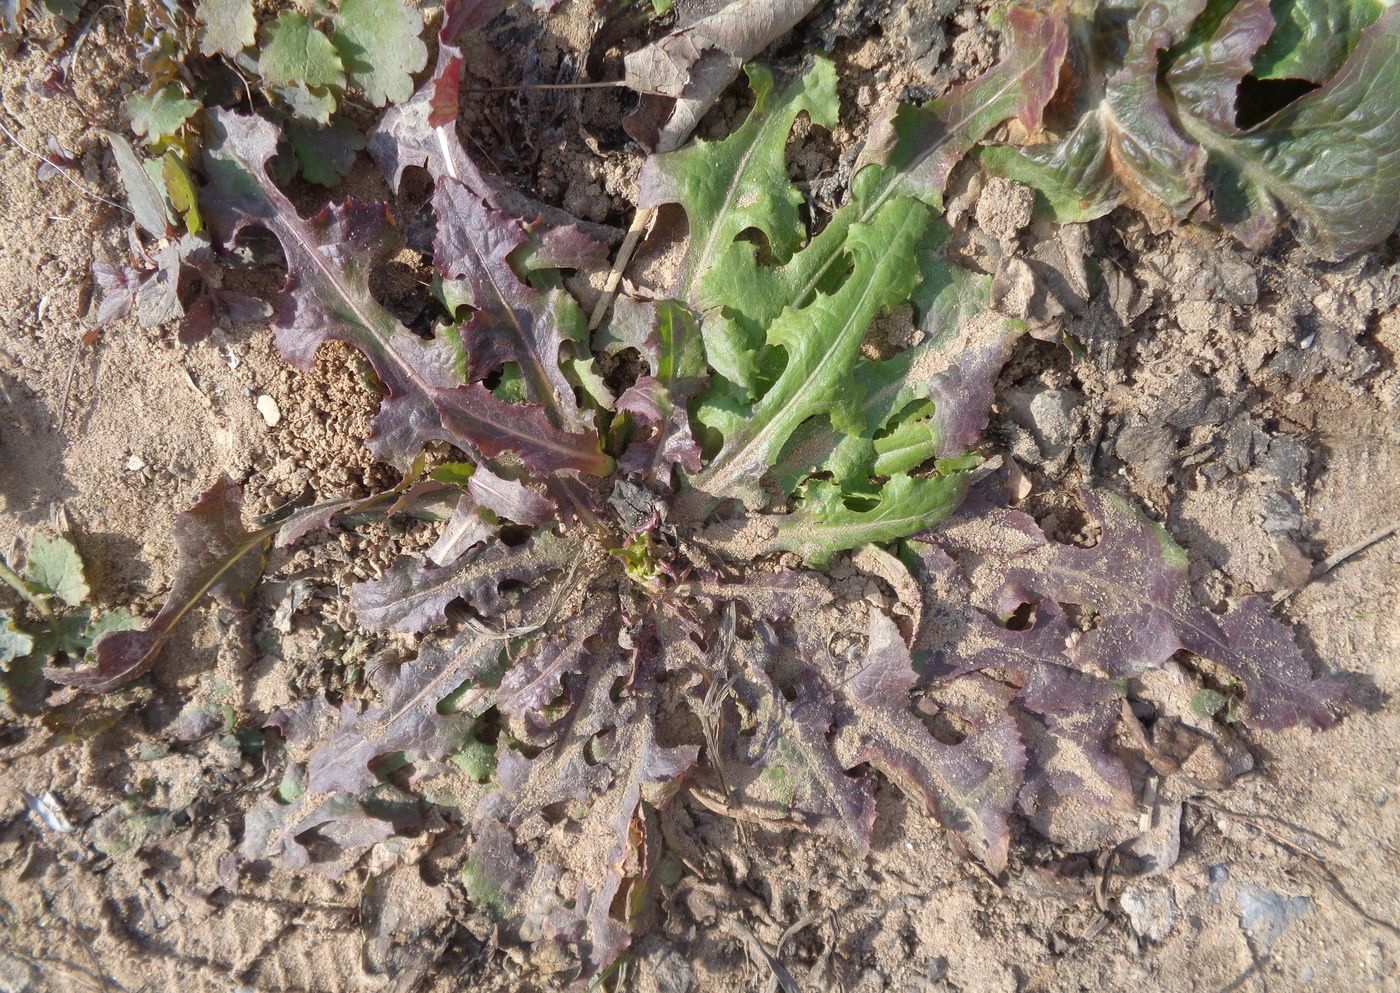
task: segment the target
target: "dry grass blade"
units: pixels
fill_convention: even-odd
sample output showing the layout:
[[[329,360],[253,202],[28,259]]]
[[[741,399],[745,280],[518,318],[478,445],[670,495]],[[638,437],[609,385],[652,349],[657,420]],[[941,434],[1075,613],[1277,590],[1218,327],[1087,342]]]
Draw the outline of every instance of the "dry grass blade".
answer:
[[[1400,927],[1390,921],[1372,914],[1349,892],[1324,858],[1292,841],[1270,827],[1266,822],[1277,818],[1253,815],[1229,809],[1202,797],[1196,797],[1186,801],[1199,808],[1226,816],[1253,827],[1282,849],[1303,859],[1311,873],[1327,887],[1342,903],[1363,920],[1390,933],[1394,937],[1400,938]],[[1337,847],[1337,843],[1300,828],[1304,833]]]

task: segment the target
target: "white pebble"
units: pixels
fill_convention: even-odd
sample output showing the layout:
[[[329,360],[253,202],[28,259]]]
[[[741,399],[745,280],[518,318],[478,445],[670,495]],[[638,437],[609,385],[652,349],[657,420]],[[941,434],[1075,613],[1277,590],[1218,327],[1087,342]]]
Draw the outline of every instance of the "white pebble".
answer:
[[[263,394],[256,400],[256,408],[269,427],[275,427],[280,423],[282,416],[276,401],[269,395]]]

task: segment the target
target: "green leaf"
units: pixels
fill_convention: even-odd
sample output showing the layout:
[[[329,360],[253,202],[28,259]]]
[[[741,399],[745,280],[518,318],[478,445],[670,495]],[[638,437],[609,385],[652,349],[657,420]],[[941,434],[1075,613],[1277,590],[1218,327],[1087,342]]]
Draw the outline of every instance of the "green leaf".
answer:
[[[64,538],[41,535],[35,536],[29,547],[25,580],[38,591],[45,595],[56,598],[71,607],[78,606],[86,600],[90,592],[83,574],[83,563],[75,547]]]
[[[836,552],[887,542],[928,530],[954,511],[965,496],[970,477],[966,472],[918,479],[901,473],[894,475],[879,491],[871,507],[857,508],[849,507],[849,498],[832,483],[820,481],[811,482],[795,513],[771,520],[778,532],[771,548],[797,553],[810,567],[824,568]]]
[[[12,661],[27,656],[34,650],[34,640],[30,635],[18,629],[9,613],[5,611],[0,611],[0,668],[7,668]]]
[[[206,55],[221,54],[232,58],[240,54],[242,50],[254,43],[257,25],[251,0],[199,0],[196,9],[197,18],[201,24],[200,37],[200,51]]]
[[[718,497],[746,495],[752,503],[759,497],[753,484],[773,465],[796,430],[809,418],[825,414],[837,430],[855,434],[866,429],[860,415],[860,395],[847,388],[869,325],[882,310],[899,305],[910,296],[919,278],[914,252],[929,220],[928,208],[911,199],[891,199],[869,223],[838,224],[835,220],[802,252],[770,278],[781,286],[801,285],[813,266],[832,252],[828,243],[836,238],[852,269],[840,285],[818,293],[804,306],[787,306],[767,329],[765,345],[781,351],[781,372],[747,417],[734,418],[723,424],[724,444],[707,467],[692,480],[695,487]],[[732,247],[760,280],[747,245],[739,243]],[[787,302],[801,295],[790,290],[776,299]]]
[[[194,113],[203,107],[199,101],[185,97],[182,88],[175,84],[168,84],[149,94],[136,93],[127,98],[125,108],[134,132],[140,137],[145,138],[148,144],[155,145],[175,135]]]
[[[302,176],[310,182],[327,187],[336,186],[348,174],[354,163],[357,152],[364,148],[365,142],[363,135],[353,126],[341,121],[328,127],[316,127],[294,119],[288,124],[286,132]]]
[[[1193,695],[1190,702],[1190,709],[1196,715],[1203,718],[1208,718],[1212,717],[1224,708],[1228,699],[1222,694],[1214,690],[1202,689]]]
[[[183,158],[178,152],[172,150],[166,152],[162,159],[162,178],[172,206],[182,216],[187,231],[192,235],[199,235],[204,229],[203,222],[198,207],[196,190],[193,179]]]
[[[309,23],[304,15],[294,11],[285,11],[263,29],[258,69],[265,82],[271,87],[301,87],[310,88],[327,87],[342,91],[346,81],[344,66],[336,48],[328,37]]]
[[[137,630],[141,625],[141,621],[124,608],[117,608],[102,615],[85,628],[84,637],[89,648],[107,635],[118,632]]]
[[[343,0],[336,20],[334,43],[351,81],[362,90],[369,102],[378,107],[406,102],[413,93],[412,74],[422,69],[427,63],[427,49],[420,37],[423,25],[421,13],[400,0]]]
[[[673,202],[684,204],[690,221],[690,242],[674,292],[683,301],[700,310],[709,309],[726,296],[722,287],[710,293],[706,285],[725,276],[713,272],[717,262],[743,232],[750,229],[763,233],[772,256],[779,262],[788,261],[806,234],[799,212],[805,200],[788,178],[783,154],[795,120],[804,113],[821,126],[834,128],[838,114],[835,67],[829,61],[818,58],[811,71],[775,96],[773,75],[756,64],[747,68],[755,105],[744,123],[722,142],[697,140],[678,152],[650,157],[640,178],[640,202],[643,207]],[[735,377],[718,365],[723,374]]]
[[[1102,217],[1115,207],[1122,197],[1107,162],[1108,150],[1099,115],[1091,114],[1084,117],[1066,139],[1058,143],[1017,148],[1009,146],[985,146],[977,152],[978,161],[990,172],[1028,186],[1035,191],[1039,211],[1057,223],[1079,223]]]
[[[472,463],[456,462],[448,462],[435,467],[429,474],[429,478],[438,482],[465,488],[476,468]]]
[[[1183,129],[1210,153],[1207,176],[1214,191],[1217,218],[1243,241],[1257,250],[1269,242],[1287,214],[1295,221],[1299,240],[1316,253],[1336,260],[1386,238],[1400,221],[1400,116],[1396,112],[1396,93],[1400,91],[1400,7],[1392,7],[1364,32],[1350,59],[1324,86],[1305,95],[1251,131],[1229,134],[1196,117],[1182,116]]]
[[[47,12],[70,23],[76,22],[83,6],[83,0],[42,0],[42,5]]]
[[[328,124],[337,107],[336,95],[327,87],[308,87],[298,83],[272,89],[279,102],[294,116],[323,126]]]
[[[1266,79],[1298,78],[1321,84],[1342,66],[1350,55],[1362,30],[1375,22],[1392,3],[1379,0],[1275,0],[1272,6],[1277,28],[1254,59],[1254,75]]]

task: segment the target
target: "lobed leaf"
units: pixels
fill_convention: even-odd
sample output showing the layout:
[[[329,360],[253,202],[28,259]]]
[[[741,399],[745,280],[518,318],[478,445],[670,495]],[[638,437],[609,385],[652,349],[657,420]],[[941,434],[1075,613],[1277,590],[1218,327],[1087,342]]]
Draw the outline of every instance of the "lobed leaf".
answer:
[[[865,428],[858,418],[858,398],[843,388],[871,322],[884,309],[899,305],[911,295],[918,276],[912,253],[928,221],[928,210],[913,200],[893,200],[868,223],[854,223],[841,232],[830,226],[786,267],[796,271],[808,269],[808,251],[823,255],[826,241],[838,237],[852,269],[838,289],[819,293],[805,306],[789,305],[768,328],[765,345],[782,350],[781,372],[746,416],[711,423],[724,433],[724,445],[692,482],[695,488],[718,498],[741,497],[756,503],[756,483],[775,462],[797,429],[812,416],[827,415],[837,429],[855,433]]]
[[[125,109],[133,130],[138,136],[146,139],[148,145],[156,145],[177,134],[192,115],[203,107],[199,101],[184,96],[183,88],[175,84],[168,84],[148,93],[134,93],[125,101]]]
[[[534,582],[550,572],[566,568],[578,556],[579,548],[550,531],[538,531],[525,544],[515,547],[497,544],[466,554],[449,567],[430,566],[415,556],[401,556],[381,579],[354,584],[351,591],[351,602],[361,623],[374,630],[386,629],[418,633],[446,623],[446,607],[455,600],[467,599],[482,616],[492,617],[500,608],[499,586],[508,582]]]
[[[423,25],[422,14],[402,0],[341,0],[335,23],[333,42],[349,80],[360,89],[371,104],[377,107],[405,102],[413,93],[413,75],[427,64],[427,48],[420,39]]]
[[[257,25],[251,0],[198,0],[196,7],[196,16],[200,24],[200,51],[207,56],[219,54],[232,58],[236,57],[246,48],[254,43]]]
[[[281,242],[288,264],[288,281],[278,308],[276,338],[280,352],[296,368],[308,370],[320,345],[327,340],[347,341],[365,354],[389,393],[375,420],[369,446],[384,460],[404,464],[432,440],[444,440],[487,460],[509,450],[531,467],[546,472],[573,469],[602,474],[610,467],[594,436],[565,432],[550,422],[544,408],[503,403],[478,383],[460,385],[457,345],[443,337],[425,340],[412,333],[375,301],[369,289],[369,272],[396,248],[385,208],[352,202],[329,206],[310,221],[303,220],[267,174],[267,163],[275,152],[277,132],[267,121],[211,110],[213,134],[204,151],[209,178],[201,204],[214,232],[228,244],[246,224],[267,227]]]
[[[554,426],[573,432],[585,431],[585,420],[559,360],[565,338],[564,323],[581,321],[582,315],[566,290],[542,292],[523,283],[510,265],[510,256],[527,243],[526,233],[514,219],[494,209],[460,183],[446,179],[439,183],[433,196],[439,221],[434,243],[434,263],[445,277],[464,281],[475,312],[460,330],[468,355],[470,379],[482,380],[508,363],[516,363],[523,374],[527,397],[542,408]]]
[[[752,709],[758,726],[749,740],[738,743],[739,758],[747,767],[746,781],[734,786],[746,805],[777,818],[789,818],[811,830],[834,838],[860,854],[868,850],[876,812],[872,781],[868,776],[850,777],[837,759],[830,740],[835,720],[834,695],[811,669],[804,670],[795,681],[793,698],[789,701],[773,681],[768,670],[778,650],[773,631],[759,630],[752,641],[736,639],[733,643],[741,675],[735,689]]]
[[[1098,625],[1081,636],[1068,656],[1077,668],[1112,678],[1131,676],[1161,665],[1181,648],[1218,665],[1245,685],[1245,711],[1250,723],[1269,731],[1307,723],[1323,729],[1334,721],[1329,707],[1341,704],[1346,696],[1333,678],[1316,679],[1284,626],[1270,619],[1260,603],[1249,598],[1220,616],[1196,604],[1187,585],[1187,557],[1165,532],[1117,497],[1087,492],[1081,498],[1104,532],[1092,549],[1049,542],[1030,518],[1013,511],[990,512],[986,518],[1025,537],[1025,546],[1014,554],[987,560],[977,578],[982,588],[998,591],[986,601],[999,615],[1007,615],[1022,604],[1048,601],[1094,608]],[[945,547],[957,548],[962,538],[955,527],[937,538]]]
[[[934,737],[914,712],[911,693],[919,681],[909,652],[894,622],[879,611],[871,611],[865,652],[847,674],[832,673],[841,706],[838,710],[836,752],[847,769],[869,762],[957,836],[972,854],[995,874],[1005,868],[1010,836],[1008,819],[1018,794],[1027,757],[1014,720],[1004,715],[975,729],[957,744],[947,744]]]

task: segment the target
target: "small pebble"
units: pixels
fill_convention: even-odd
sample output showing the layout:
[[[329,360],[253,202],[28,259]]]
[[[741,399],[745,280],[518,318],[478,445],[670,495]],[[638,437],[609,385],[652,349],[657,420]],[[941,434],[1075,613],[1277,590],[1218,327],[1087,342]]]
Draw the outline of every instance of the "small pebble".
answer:
[[[263,394],[256,400],[256,408],[269,427],[275,427],[280,423],[282,416],[276,401],[269,395]]]

